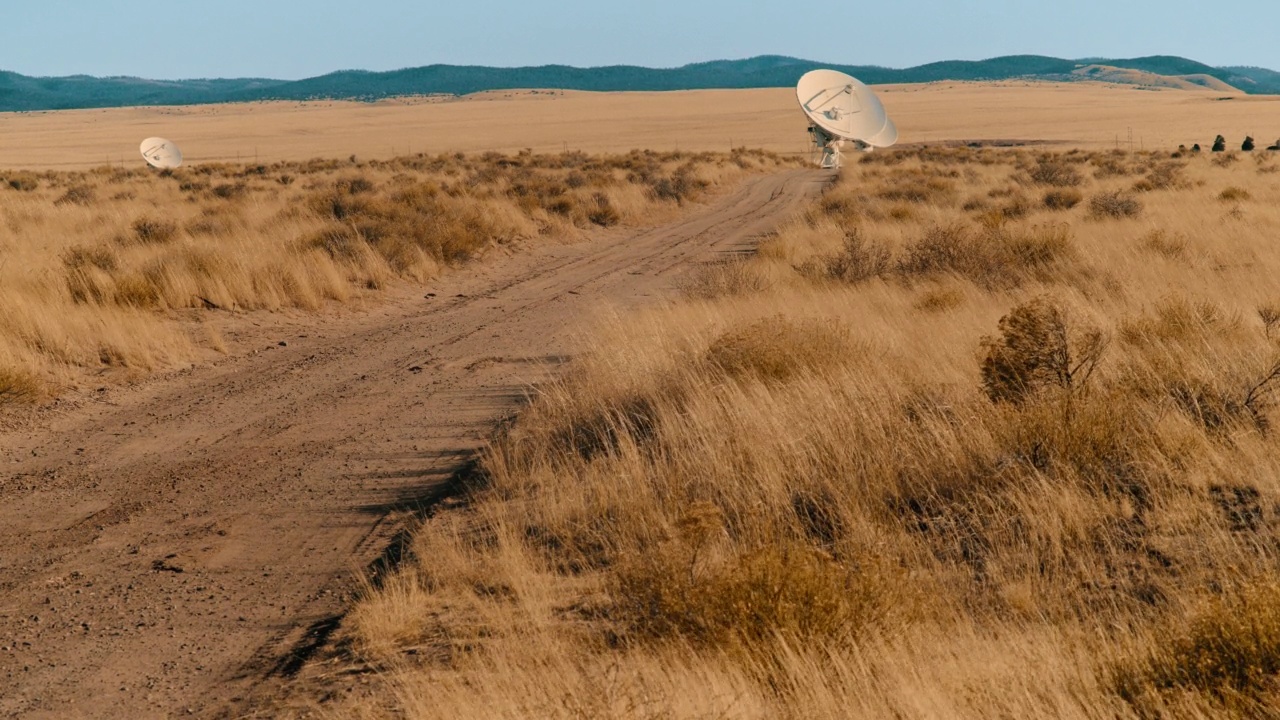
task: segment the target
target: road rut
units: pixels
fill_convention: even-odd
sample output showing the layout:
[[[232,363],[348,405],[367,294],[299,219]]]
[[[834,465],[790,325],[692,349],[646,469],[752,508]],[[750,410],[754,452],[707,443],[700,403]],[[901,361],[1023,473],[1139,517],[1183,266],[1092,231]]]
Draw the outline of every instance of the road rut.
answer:
[[[607,231],[580,243],[546,246],[478,263],[421,287],[401,288],[372,308],[294,324],[289,335],[205,365],[94,394],[88,400],[42,412],[28,425],[0,434],[0,717],[137,717],[234,714],[264,679],[290,672],[335,624],[362,569],[381,554],[418,506],[452,476],[535,385],[572,356],[582,321],[604,305],[629,308],[670,291],[673,277],[697,262],[745,249],[821,191],[831,176],[816,171],[791,170],[749,179],[737,189],[658,228]]]

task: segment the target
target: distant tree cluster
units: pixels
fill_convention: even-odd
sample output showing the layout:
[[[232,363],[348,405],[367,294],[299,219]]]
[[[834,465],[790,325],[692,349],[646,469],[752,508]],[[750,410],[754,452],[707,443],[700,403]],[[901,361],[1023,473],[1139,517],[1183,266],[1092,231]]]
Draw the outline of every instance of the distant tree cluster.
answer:
[[[1225,152],[1227,148],[1227,143],[1226,138],[1220,134],[1216,136],[1210,150],[1215,153]],[[1197,142],[1188,150],[1185,145],[1179,145],[1178,150],[1174,153],[1174,157],[1180,157],[1188,153],[1198,153],[1202,151],[1201,145]],[[1251,152],[1255,150],[1256,146],[1255,139],[1251,136],[1246,136],[1241,146],[1242,152]],[[1280,138],[1274,144],[1267,147],[1266,150],[1271,151],[1280,151]]]
[[[1189,148],[1184,144],[1180,144],[1176,151],[1172,153],[1172,158],[1180,158],[1190,154],[1197,154],[1202,152],[1202,147],[1199,143],[1195,143]],[[1227,141],[1224,135],[1218,134],[1211,146],[1211,152],[1218,153],[1223,153],[1227,151]],[[1252,152],[1258,147],[1255,139],[1251,136],[1246,136],[1241,145],[1241,152]],[[1280,138],[1275,143],[1266,147],[1265,151],[1280,152]]]

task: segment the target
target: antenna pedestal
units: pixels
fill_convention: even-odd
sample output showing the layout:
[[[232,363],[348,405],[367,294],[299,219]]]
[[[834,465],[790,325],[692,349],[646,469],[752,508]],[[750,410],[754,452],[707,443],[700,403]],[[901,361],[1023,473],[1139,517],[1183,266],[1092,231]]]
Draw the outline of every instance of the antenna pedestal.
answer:
[[[845,142],[844,138],[835,137],[816,126],[810,126],[809,131],[815,152],[820,154],[817,164],[824,169],[838,169],[842,168],[843,149]],[[861,150],[868,147],[859,141],[854,141],[854,146]]]

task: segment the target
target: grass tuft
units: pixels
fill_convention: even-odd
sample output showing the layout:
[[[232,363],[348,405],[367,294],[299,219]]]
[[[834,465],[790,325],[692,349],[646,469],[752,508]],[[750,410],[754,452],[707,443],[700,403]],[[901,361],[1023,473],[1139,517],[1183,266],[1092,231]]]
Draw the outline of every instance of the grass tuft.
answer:
[[[1136,218],[1142,213],[1142,204],[1138,199],[1121,191],[1111,191],[1097,194],[1090,198],[1089,207],[1091,216],[1098,219],[1107,218]]]
[[[1073,208],[1083,200],[1083,195],[1079,191],[1071,189],[1065,190],[1053,190],[1046,192],[1043,199],[1043,203],[1045,207],[1051,210],[1067,210]]]
[[[855,349],[846,330],[838,326],[815,322],[796,322],[777,315],[719,335],[709,346],[703,360],[718,372],[731,377],[748,377],[766,381],[785,381],[807,371],[817,371],[846,363],[855,356]]]
[[[0,406],[12,403],[32,403],[39,399],[42,393],[42,385],[39,380],[29,373],[15,369],[0,367]]]
[[[1237,186],[1232,186],[1225,189],[1218,195],[1217,200],[1225,202],[1233,202],[1246,201],[1252,199],[1252,195],[1246,190]]]

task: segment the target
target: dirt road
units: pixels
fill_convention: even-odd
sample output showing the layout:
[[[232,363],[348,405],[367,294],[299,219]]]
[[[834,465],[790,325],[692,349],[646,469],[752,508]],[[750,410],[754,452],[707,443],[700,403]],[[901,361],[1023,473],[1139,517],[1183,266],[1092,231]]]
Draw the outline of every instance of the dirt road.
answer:
[[[137,717],[234,715],[262,682],[294,670],[339,618],[358,574],[382,553],[417,505],[439,489],[523,396],[572,354],[575,332],[601,305],[628,307],[670,290],[673,277],[694,262],[745,247],[822,189],[829,176],[815,171],[795,170],[751,179],[737,190],[658,229],[605,232],[586,242],[540,248],[477,264],[423,288],[401,289],[371,310],[277,324],[272,335],[247,327],[236,351],[222,360],[127,387],[102,390],[74,403],[41,412],[33,425],[0,432],[0,717]]]

